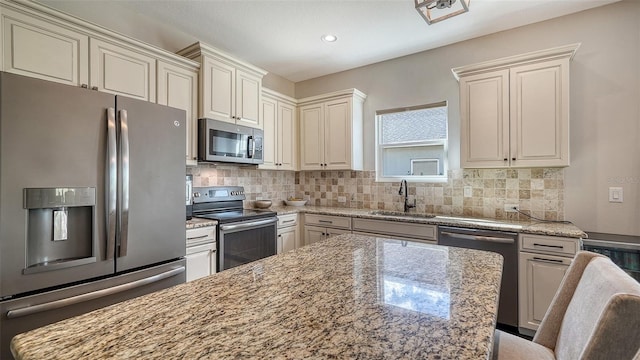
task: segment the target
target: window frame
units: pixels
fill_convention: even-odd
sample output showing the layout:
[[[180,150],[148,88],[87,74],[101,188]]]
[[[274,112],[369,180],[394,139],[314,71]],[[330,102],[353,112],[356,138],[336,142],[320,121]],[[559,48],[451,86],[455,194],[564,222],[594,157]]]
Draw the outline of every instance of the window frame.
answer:
[[[446,183],[448,180],[449,158],[448,160],[449,128],[448,119],[449,117],[447,100],[435,103],[401,108],[388,109],[376,111],[375,120],[375,162],[376,182],[398,182],[405,179],[409,182],[440,183]],[[382,144],[382,137],[381,126],[382,116],[386,114],[397,113],[435,108],[444,106],[447,111],[447,135],[446,139],[418,141],[409,141],[401,143],[386,144]],[[443,146],[443,175],[429,175],[425,176],[403,175],[397,175],[385,176],[383,173],[383,158],[382,153],[384,149],[391,148],[413,147],[420,146],[439,146]]]

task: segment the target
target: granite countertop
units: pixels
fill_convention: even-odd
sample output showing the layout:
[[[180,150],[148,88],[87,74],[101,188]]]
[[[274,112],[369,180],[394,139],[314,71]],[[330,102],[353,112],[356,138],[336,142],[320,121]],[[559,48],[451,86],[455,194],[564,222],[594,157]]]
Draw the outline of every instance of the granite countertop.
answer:
[[[191,229],[205,227],[211,226],[215,226],[219,223],[215,220],[206,219],[202,218],[195,218],[195,217],[189,220],[186,220],[186,229]]]
[[[280,205],[270,206],[270,210],[277,212],[280,215],[294,213],[304,213],[330,215],[347,216],[358,218],[363,218],[428,224],[505,231],[555,236],[560,236],[578,238],[587,238],[587,234],[576,226],[570,223],[531,221],[503,220],[484,218],[462,217],[444,215],[442,216],[438,215],[430,218],[425,217],[382,215],[371,213],[384,210],[376,210],[311,206],[306,205],[300,207]]]
[[[283,359],[488,359],[491,353],[502,267],[502,257],[496,253],[346,234],[118,304],[18,335],[12,341],[12,350],[18,359],[221,359],[259,358]]]

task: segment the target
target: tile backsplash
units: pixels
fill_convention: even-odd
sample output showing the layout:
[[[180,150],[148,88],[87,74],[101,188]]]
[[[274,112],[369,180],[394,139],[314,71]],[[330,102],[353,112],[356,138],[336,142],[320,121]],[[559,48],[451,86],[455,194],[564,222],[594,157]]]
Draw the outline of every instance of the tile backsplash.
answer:
[[[252,202],[258,199],[268,199],[272,200],[274,204],[281,204],[284,199],[294,195],[295,183],[295,171],[287,171],[261,170],[254,167],[241,167],[229,165],[209,165],[201,164],[196,167],[187,167],[187,174],[193,175],[193,183],[194,187],[208,186],[244,186],[246,198],[245,206],[251,206]]]
[[[502,219],[527,219],[524,215],[504,212],[504,204],[518,204],[522,211],[535,217],[547,220],[564,220],[564,174],[562,168],[535,168],[531,169],[458,169],[449,171],[447,183],[409,183],[409,202],[416,200],[416,208],[410,211],[443,215],[468,216]],[[253,167],[203,165],[187,168],[187,174],[193,174],[194,186],[236,185],[245,187],[247,198],[245,205],[250,206],[255,199],[270,199],[276,204],[291,196],[304,197],[312,205],[402,211],[404,197],[398,194],[400,182],[375,183],[375,171],[304,171],[300,172],[286,171],[260,170]],[[464,197],[464,187],[471,187],[471,197]],[[346,202],[338,202],[339,197],[344,197]]]
[[[503,219],[527,219],[524,215],[504,212],[504,204],[518,204],[520,210],[535,217],[547,220],[564,220],[564,189],[563,170],[556,168],[536,168],[534,169],[458,169],[449,171],[449,180],[445,183],[409,183],[409,202],[416,200],[416,209],[411,211],[444,215],[470,216]],[[295,173],[295,194],[310,199],[310,204],[326,206],[403,211],[404,197],[398,194],[400,183],[375,183],[375,171],[306,171]],[[464,186],[470,186],[472,191],[471,197],[464,197]],[[345,197],[346,202],[338,202],[338,197]]]

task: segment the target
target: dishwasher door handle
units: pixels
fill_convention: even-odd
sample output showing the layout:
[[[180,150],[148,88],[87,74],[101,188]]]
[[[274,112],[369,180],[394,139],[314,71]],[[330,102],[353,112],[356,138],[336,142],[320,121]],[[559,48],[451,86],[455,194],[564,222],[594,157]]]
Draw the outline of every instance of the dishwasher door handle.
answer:
[[[454,238],[466,240],[479,241],[499,243],[507,244],[511,244],[515,242],[515,238],[494,237],[490,236],[472,235],[462,234],[444,231],[440,235],[448,236]]]

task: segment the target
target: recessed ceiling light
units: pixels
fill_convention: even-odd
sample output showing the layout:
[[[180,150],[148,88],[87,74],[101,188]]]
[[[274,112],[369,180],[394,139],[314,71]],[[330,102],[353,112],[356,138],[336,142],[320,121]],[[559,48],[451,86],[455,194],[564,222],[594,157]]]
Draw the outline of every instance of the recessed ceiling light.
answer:
[[[321,37],[322,41],[327,42],[334,42],[338,40],[337,36],[330,34],[326,34]]]

